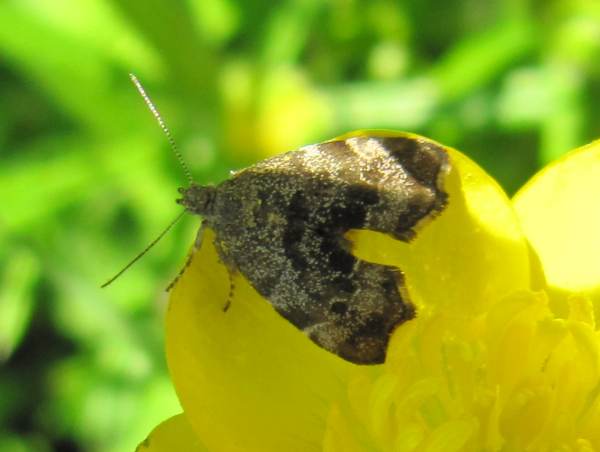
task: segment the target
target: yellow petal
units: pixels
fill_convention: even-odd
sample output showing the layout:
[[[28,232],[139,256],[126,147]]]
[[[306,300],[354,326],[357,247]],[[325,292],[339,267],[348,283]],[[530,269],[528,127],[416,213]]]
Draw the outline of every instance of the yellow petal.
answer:
[[[365,260],[397,266],[404,271],[410,297],[419,308],[433,308],[461,315],[471,315],[483,311],[494,301],[516,290],[530,287],[530,260],[527,245],[509,199],[495,181],[483,170],[460,152],[447,147],[452,168],[445,182],[445,187],[449,195],[448,205],[438,218],[426,222],[420,227],[414,240],[408,244],[394,240],[383,234],[367,231],[353,231],[348,235],[355,245],[354,253]]]
[[[334,405],[331,410],[328,421],[329,427],[325,435],[323,445],[323,452],[361,452],[365,450],[356,439],[354,434],[356,433],[348,423],[346,419],[342,414],[340,408],[336,405]]]
[[[596,141],[573,152],[545,168],[520,190],[514,198],[514,204],[524,230],[533,248],[538,255],[544,268],[548,284],[553,290],[554,294],[552,308],[563,317],[568,317],[568,296],[559,297],[560,293],[585,292],[592,297],[596,318],[600,312],[600,209],[597,204],[600,197],[600,141]]]
[[[202,444],[183,413],[170,418],[158,425],[142,443],[137,447],[136,452],[207,452],[207,450]]]
[[[229,281],[226,268],[219,263],[213,244],[214,233],[207,229],[202,248],[196,254],[191,265],[173,290],[167,314],[167,360],[174,384],[187,417],[211,452],[224,451],[228,452],[311,451],[321,450],[326,421],[332,401],[338,399],[345,392],[350,370],[355,366],[316,346],[299,330],[280,316],[242,277],[236,277],[234,295],[228,312],[222,311],[229,293]]]
[[[465,450],[463,448],[470,438],[478,430],[478,422],[474,419],[461,419],[459,420],[453,420],[446,423],[436,429],[430,436],[427,444],[423,450],[426,452],[455,452]]]

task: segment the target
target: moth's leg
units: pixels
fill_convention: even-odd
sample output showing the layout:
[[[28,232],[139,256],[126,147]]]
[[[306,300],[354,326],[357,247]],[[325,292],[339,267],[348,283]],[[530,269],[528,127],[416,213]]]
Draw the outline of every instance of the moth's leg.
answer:
[[[234,279],[238,272],[237,268],[230,257],[227,254],[227,253],[218,238],[214,243],[220,262],[226,267],[229,283],[229,290],[227,298],[223,307],[223,312],[227,312],[231,305],[232,300],[234,295],[235,287],[235,283]]]
[[[229,282],[229,290],[227,299],[223,307],[223,312],[227,312],[231,305],[231,301],[232,301],[235,289],[235,285],[234,281],[235,273],[230,267],[226,266],[227,267],[227,271]]]
[[[176,276],[171,282],[166,289],[168,293],[175,285],[190,265],[197,251],[201,248],[205,227],[205,222],[203,221],[197,233],[192,250],[189,253],[186,261],[184,265]]]

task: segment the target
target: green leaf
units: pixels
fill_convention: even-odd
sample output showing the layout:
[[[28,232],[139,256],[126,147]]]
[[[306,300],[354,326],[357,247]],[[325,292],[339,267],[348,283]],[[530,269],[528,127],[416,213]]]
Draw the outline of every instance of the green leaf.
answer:
[[[1,275],[0,292],[0,361],[4,361],[9,358],[21,342],[26,332],[35,307],[35,286],[40,274],[40,265],[36,256],[28,249],[16,249],[6,257],[6,265]]]

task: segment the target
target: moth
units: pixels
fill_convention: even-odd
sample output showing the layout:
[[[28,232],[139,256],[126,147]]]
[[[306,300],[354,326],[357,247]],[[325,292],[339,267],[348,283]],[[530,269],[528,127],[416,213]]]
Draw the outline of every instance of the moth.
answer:
[[[229,179],[216,186],[193,185],[179,190],[183,197],[177,201],[188,211],[203,217],[203,226],[215,230],[215,245],[221,260],[232,274],[239,273],[286,319],[303,331],[318,345],[349,361],[359,364],[375,364],[384,362],[390,335],[397,326],[415,316],[415,310],[408,297],[402,272],[399,268],[362,261],[352,254],[352,244],[343,236],[351,229],[366,229],[385,233],[398,240],[409,241],[415,236],[415,228],[420,221],[439,214],[447,203],[447,195],[443,188],[443,181],[449,166],[447,155],[442,147],[424,138],[398,137],[370,134],[316,144],[270,158],[236,173]]]
[[[187,170],[190,186],[178,189],[182,197],[177,201],[185,210],[202,218],[201,230],[211,228],[215,233],[214,245],[230,276],[240,274],[285,319],[304,332],[316,344],[346,360],[358,364],[378,364],[384,362],[390,336],[396,327],[416,316],[415,308],[409,299],[402,269],[359,260],[352,252],[352,243],[344,237],[349,230],[363,229],[381,232],[405,243],[415,238],[418,223],[439,215],[448,204],[448,195],[444,189],[444,181],[451,165],[445,148],[430,140],[412,135],[395,136],[384,132],[364,132],[305,147],[270,158],[237,172],[218,185],[200,185],[193,182]],[[170,134],[156,109],[135,77],[131,77],[168,138],[174,151],[182,161]],[[140,257],[169,230],[173,223],[153,243],[104,286],[109,284]]]

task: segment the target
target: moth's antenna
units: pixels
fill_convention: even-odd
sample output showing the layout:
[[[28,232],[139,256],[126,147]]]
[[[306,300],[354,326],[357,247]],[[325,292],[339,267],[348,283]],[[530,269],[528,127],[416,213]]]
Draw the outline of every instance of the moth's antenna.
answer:
[[[185,162],[169,130],[161,116],[158,110],[152,102],[140,82],[135,75],[130,73],[129,76],[135,86],[158,123],[160,127],[166,136],[172,150],[179,162],[190,185],[194,182],[191,174],[185,163]]]
[[[152,241],[147,247],[136,256],[123,268],[116,274],[103,284],[102,283],[101,288],[104,288],[111,284],[142,257],[159,241],[165,236],[168,232],[182,217],[186,213],[185,209],[161,232],[159,236]]]

